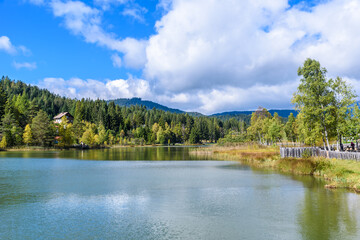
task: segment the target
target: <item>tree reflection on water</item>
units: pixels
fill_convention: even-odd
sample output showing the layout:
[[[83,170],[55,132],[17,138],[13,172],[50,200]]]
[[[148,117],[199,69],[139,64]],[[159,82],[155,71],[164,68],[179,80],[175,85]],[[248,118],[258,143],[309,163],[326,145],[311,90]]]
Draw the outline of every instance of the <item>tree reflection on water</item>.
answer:
[[[351,206],[349,196],[352,195],[341,190],[333,190],[325,189],[323,183],[316,179],[310,177],[302,180],[305,187],[305,193],[304,198],[299,209],[298,220],[300,228],[299,230],[303,239],[310,240],[314,239],[315,240],[322,239],[326,240],[335,239],[355,239],[358,231],[357,227],[356,214],[357,209],[355,207]]]

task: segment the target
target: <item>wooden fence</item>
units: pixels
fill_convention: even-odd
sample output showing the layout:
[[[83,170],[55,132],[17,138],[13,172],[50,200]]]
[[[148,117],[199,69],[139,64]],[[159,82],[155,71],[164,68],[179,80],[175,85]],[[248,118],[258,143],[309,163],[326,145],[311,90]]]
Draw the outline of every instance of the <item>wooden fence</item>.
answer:
[[[330,151],[322,150],[321,148],[307,147],[298,147],[292,148],[282,147],[281,146],[280,151],[281,158],[291,157],[300,158],[304,156],[304,155],[320,157],[332,158],[339,159],[344,159],[351,160],[360,161],[360,152],[348,152]]]

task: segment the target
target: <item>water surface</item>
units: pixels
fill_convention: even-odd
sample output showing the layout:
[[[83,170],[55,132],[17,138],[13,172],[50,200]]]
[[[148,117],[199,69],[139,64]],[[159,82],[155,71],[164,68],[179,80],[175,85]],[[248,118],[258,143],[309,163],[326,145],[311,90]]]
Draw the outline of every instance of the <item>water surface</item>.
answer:
[[[360,217],[360,196],[352,193],[324,189],[323,183],[310,177],[295,177],[267,171],[258,171],[234,162],[216,161],[197,161],[188,154],[189,148],[127,148],[106,150],[57,152],[13,153],[0,153],[0,239],[287,239],[360,239],[359,221]],[[119,161],[92,161],[99,160],[120,160]]]

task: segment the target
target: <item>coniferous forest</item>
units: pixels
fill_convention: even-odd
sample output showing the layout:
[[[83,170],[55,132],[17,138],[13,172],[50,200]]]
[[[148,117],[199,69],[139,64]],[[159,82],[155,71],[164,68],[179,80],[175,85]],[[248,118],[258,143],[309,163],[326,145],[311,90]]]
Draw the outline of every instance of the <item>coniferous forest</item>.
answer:
[[[148,110],[143,106],[120,107],[111,102],[100,100],[83,99],[79,100],[62,97],[46,90],[17,81],[12,80],[7,77],[2,77],[0,84],[0,100],[1,138],[0,147],[4,148],[20,146],[41,146],[46,147],[57,146],[64,147],[82,143],[91,146],[122,144],[133,144],[137,145],[150,144],[165,144],[186,143],[195,144],[203,142],[216,142],[231,131],[238,132],[244,132],[246,127],[244,121],[239,121],[234,118],[222,121],[216,118],[202,117],[194,117],[184,113],[172,113],[154,109]],[[63,120],[60,124],[55,124],[52,118],[62,112],[69,112],[74,118],[73,124]]]

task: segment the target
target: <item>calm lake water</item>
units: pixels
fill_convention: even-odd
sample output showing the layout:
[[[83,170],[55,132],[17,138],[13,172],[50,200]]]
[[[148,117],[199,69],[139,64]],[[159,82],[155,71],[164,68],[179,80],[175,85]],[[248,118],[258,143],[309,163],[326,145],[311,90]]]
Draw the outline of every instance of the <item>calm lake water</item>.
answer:
[[[101,150],[52,152],[0,153],[0,239],[170,239],[316,239],[360,239],[360,195],[347,192],[326,190],[321,182],[310,177],[298,177],[283,175],[268,171],[258,171],[234,162],[196,160],[188,155],[189,147],[144,147]],[[93,161],[95,160],[117,160],[115,161]]]

